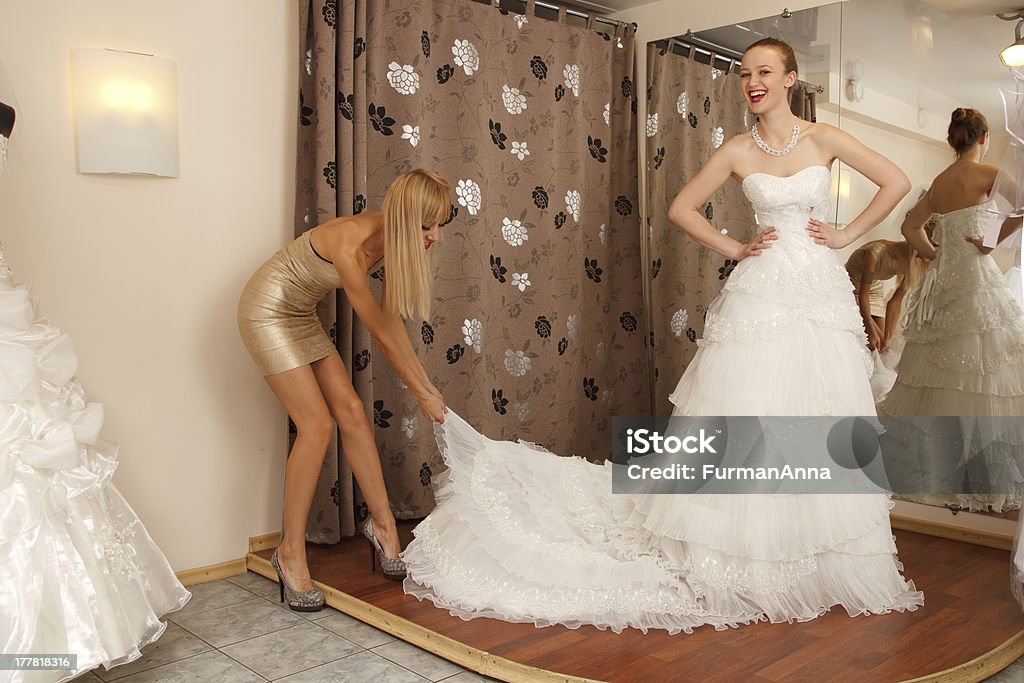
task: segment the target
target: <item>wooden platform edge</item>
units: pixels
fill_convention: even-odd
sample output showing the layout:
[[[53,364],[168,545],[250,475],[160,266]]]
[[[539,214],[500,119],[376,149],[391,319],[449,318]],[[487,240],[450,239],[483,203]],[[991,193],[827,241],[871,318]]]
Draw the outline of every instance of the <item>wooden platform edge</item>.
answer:
[[[250,537],[248,543],[248,549],[250,553],[257,552],[261,550],[276,548],[280,544],[281,532],[277,531],[257,536]]]
[[[1024,631],[1020,631],[996,648],[976,658],[958,666],[936,673],[904,681],[901,683],[978,683],[996,674],[1009,666],[1015,661],[1024,655]]]
[[[990,531],[972,529],[931,520],[926,520],[898,515],[891,515],[890,520],[892,528],[907,531],[919,533],[956,541],[964,542],[1007,551],[1011,550],[1013,541],[1012,536]]]
[[[411,644],[479,674],[512,683],[552,682],[569,683],[602,683],[591,679],[556,673],[522,664],[467,645],[377,607],[315,580],[314,583],[324,594],[326,603],[333,608]],[[276,582],[276,573],[268,560],[251,552],[246,558],[248,569]]]
[[[247,558],[238,559],[207,566],[180,571],[174,574],[182,585],[187,586],[195,585],[227,578],[243,574],[247,572]]]

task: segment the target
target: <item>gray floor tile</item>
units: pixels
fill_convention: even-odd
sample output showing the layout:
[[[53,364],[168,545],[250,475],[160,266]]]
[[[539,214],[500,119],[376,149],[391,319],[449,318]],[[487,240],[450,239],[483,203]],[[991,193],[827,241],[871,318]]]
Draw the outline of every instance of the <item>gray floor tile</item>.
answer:
[[[364,648],[373,648],[395,640],[392,636],[349,616],[334,610],[330,615],[316,620],[316,623],[330,630]]]
[[[251,592],[261,597],[269,598],[279,596],[279,591],[278,584],[274,581],[266,578],[261,575],[251,571],[249,571],[244,574],[228,578],[227,581],[233,584]]]
[[[211,651],[138,673],[120,680],[124,683],[184,683],[188,682],[205,683],[228,681],[232,683],[262,683],[266,680],[220,652]]]
[[[299,625],[224,647],[221,651],[266,678],[275,679],[305,670],[359,652],[362,648],[314,623],[304,623]]]
[[[441,683],[489,683],[499,680],[480,675],[471,671],[464,671],[451,677],[443,679]]]
[[[463,668],[437,656],[403,641],[396,640],[381,646],[373,648],[373,652],[429,680],[438,681],[464,671]]]
[[[86,672],[70,680],[76,681],[76,683],[95,683],[102,680],[95,675],[92,671]]]
[[[199,613],[240,603],[252,598],[253,594],[246,590],[223,579],[217,581],[195,585],[189,588],[193,596],[186,606],[178,611],[168,614],[167,619],[180,624],[182,620]]]
[[[175,619],[180,626],[203,640],[218,648],[306,622],[291,612],[275,606],[266,600],[245,593],[251,597],[248,601]]]
[[[130,663],[106,671],[101,667],[94,672],[101,679],[107,681],[117,680],[136,673],[212,650],[211,646],[174,623],[169,623],[167,628],[161,637],[155,642],[142,649],[142,657]]]
[[[283,683],[366,683],[370,681],[377,683],[427,683],[425,679],[380,656],[368,651],[364,651],[282,679],[277,679]]]

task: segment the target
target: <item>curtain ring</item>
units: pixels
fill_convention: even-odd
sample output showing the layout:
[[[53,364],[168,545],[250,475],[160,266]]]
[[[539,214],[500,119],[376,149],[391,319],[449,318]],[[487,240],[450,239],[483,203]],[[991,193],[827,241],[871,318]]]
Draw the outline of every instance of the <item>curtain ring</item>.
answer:
[[[535,0],[526,0],[524,11],[524,15],[535,16]]]
[[[565,6],[560,6],[558,10],[558,14],[557,21],[560,24],[565,24],[566,10]]]

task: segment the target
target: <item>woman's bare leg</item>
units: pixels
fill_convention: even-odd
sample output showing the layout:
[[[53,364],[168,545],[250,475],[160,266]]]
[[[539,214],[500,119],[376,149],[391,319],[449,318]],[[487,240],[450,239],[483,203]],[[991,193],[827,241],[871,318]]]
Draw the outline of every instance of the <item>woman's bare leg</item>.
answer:
[[[314,372],[308,364],[288,371],[264,378],[283,405],[296,427],[297,434],[287,460],[286,467],[282,538],[278,551],[278,559],[288,585],[296,591],[312,590],[305,549],[305,534],[310,508],[326,451],[334,432],[335,424]]]
[[[339,428],[344,455],[367,502],[373,525],[374,533],[388,557],[397,557],[401,548],[394,517],[389,504],[380,462],[380,458],[364,406],[353,386],[348,372],[337,354],[331,355],[313,363],[312,367],[331,413]]]

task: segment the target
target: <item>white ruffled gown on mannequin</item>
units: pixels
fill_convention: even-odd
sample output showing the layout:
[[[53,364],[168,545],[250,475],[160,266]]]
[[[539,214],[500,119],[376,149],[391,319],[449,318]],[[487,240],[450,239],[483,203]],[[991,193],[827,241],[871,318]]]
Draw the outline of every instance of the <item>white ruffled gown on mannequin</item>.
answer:
[[[160,637],[166,627],[159,617],[184,606],[191,596],[179,581],[137,516],[110,481],[117,464],[115,445],[98,439],[103,419],[102,405],[88,402],[76,376],[77,360],[68,336],[36,314],[27,286],[15,284],[0,247],[0,652],[11,654],[77,654],[77,671],[0,671],[0,681],[59,681],[103,664],[110,667],[137,659],[141,648]]]
[[[814,619],[838,603],[852,615],[917,609],[924,597],[901,574],[888,518],[889,502],[885,494],[793,495],[612,495],[611,466],[555,456],[530,444],[490,441],[449,411],[444,425],[434,427],[449,469],[435,480],[437,507],[415,530],[415,539],[402,554],[408,567],[405,591],[464,618],[489,617],[544,626],[662,629],[675,633],[708,624],[720,629],[760,620],[785,621]],[[709,312],[702,346],[672,396],[677,415],[874,415],[864,334],[845,269],[835,252],[814,243],[804,230],[811,212],[826,207],[831,175],[826,167],[814,166],[786,178],[755,174],[742,185],[758,212],[760,225],[776,225],[781,237],[763,255],[740,262]]]

